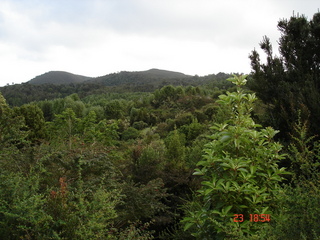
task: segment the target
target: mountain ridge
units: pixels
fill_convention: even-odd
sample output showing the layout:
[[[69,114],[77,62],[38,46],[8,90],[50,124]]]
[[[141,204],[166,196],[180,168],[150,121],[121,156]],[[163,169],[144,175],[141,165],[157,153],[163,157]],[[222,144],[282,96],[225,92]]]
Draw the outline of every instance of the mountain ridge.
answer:
[[[61,71],[50,71],[46,73],[40,75],[26,82],[34,85],[45,84],[53,84],[55,85],[75,83],[101,83],[107,86],[126,84],[144,84],[146,80],[157,79],[157,80],[164,79],[186,79],[192,77],[192,76],[179,72],[157,69],[158,68],[154,68],[144,71],[123,71],[116,73],[112,73],[101,76],[95,77],[88,77],[81,75],[74,74],[69,72]]]

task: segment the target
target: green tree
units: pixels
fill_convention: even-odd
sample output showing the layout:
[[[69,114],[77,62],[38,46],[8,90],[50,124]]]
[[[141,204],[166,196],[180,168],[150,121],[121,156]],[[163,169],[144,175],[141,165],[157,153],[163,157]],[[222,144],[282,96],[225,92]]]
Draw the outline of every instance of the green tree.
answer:
[[[267,124],[271,124],[282,132],[282,137],[290,137],[284,135],[292,130],[292,125],[295,121],[298,110],[300,110],[302,119],[306,120],[310,113],[310,130],[315,134],[320,134],[320,129],[319,125],[320,117],[320,106],[318,102],[320,94],[320,13],[316,13],[309,22],[305,16],[292,16],[289,21],[285,19],[278,22],[278,28],[281,32],[281,36],[279,40],[279,48],[280,56],[274,56],[269,37],[264,37],[260,45],[266,55],[267,59],[266,63],[261,63],[259,54],[256,50],[252,51],[250,58],[253,72],[249,87],[257,93],[258,97],[266,103],[267,111],[269,119]]]
[[[44,117],[46,121],[52,121],[54,116],[53,111],[53,101],[49,100],[51,101],[46,100],[44,101],[37,102],[38,107],[39,106],[43,113]]]
[[[80,126],[80,130],[82,133],[85,141],[93,143],[95,142],[97,137],[96,130],[96,125],[97,119],[96,114],[94,111],[90,111],[87,116],[86,116],[82,119],[81,119],[79,124]]]
[[[88,115],[82,119],[79,119],[78,124],[78,129],[85,142],[91,143],[93,144],[97,142],[99,142],[106,145],[113,145],[114,141],[118,139],[119,138],[117,130],[118,130],[118,125],[116,121],[111,122],[107,122],[106,119],[102,120],[97,123],[97,117],[95,111],[90,111]]]
[[[23,142],[26,138],[28,133],[27,131],[20,131],[25,127],[25,123],[23,117],[15,114],[13,110],[8,106],[5,99],[0,92],[0,150],[5,147],[7,147],[13,145],[17,146]]]
[[[175,130],[171,132],[165,140],[165,144],[167,149],[167,156],[169,160],[170,163],[180,168],[184,167],[185,157],[185,136],[183,133],[179,133],[179,132],[176,128]]]
[[[246,82],[245,76],[235,77],[228,80],[237,85],[237,91],[219,96],[219,104],[232,106],[232,118],[212,127],[215,132],[210,136],[211,140],[205,147],[204,160],[198,162],[199,169],[195,171],[194,175],[202,175],[202,188],[198,192],[198,197],[190,206],[188,216],[184,218],[185,229],[193,228],[193,235],[200,239],[222,239],[226,238],[239,239],[255,235],[257,230],[263,225],[249,221],[251,214],[272,214],[277,208],[277,196],[280,190],[279,183],[283,179],[281,175],[287,173],[284,168],[278,169],[277,162],[285,157],[279,153],[283,146],[272,140],[277,132],[270,127],[262,129],[251,119],[251,113],[253,109],[253,103],[256,99],[255,94],[248,94],[241,88]],[[242,214],[245,220],[244,222],[234,222],[234,214]]]
[[[138,138],[140,134],[139,130],[136,129],[132,127],[130,127],[125,130],[123,132],[121,136],[121,139],[125,141],[126,141],[130,139],[134,139]]]
[[[25,104],[20,107],[14,108],[15,114],[16,112],[17,116],[21,116],[24,118],[25,124],[26,125],[25,130],[28,131],[28,137],[31,141],[44,138],[45,136],[45,122],[42,110],[36,105],[34,104]]]
[[[203,130],[203,126],[198,122],[197,118],[193,118],[192,121],[192,123],[188,125],[183,125],[180,129],[180,131],[184,133],[186,135],[186,139],[189,144],[201,134]]]
[[[69,149],[73,148],[72,147],[73,138],[79,130],[79,120],[74,112],[71,108],[68,108],[60,114],[55,115],[55,119],[54,120],[50,125],[53,132],[50,133],[50,138],[52,139],[57,138],[61,140],[67,140],[68,142]]]
[[[84,112],[85,106],[83,102],[80,99],[78,95],[79,94],[72,94],[64,99],[65,102],[64,109],[71,108],[75,113],[77,117],[82,117]]]
[[[53,114],[61,114],[65,109],[65,100],[61,98],[58,98],[53,100],[52,109]]]
[[[116,99],[109,102],[104,106],[105,111],[105,115],[107,119],[119,119],[123,118],[123,117],[126,112],[126,101],[124,100],[120,100]]]

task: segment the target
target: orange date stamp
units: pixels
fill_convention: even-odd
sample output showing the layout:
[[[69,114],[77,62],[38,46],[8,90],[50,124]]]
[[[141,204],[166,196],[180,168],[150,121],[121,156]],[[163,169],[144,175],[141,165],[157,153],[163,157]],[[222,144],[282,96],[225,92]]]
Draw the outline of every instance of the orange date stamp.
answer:
[[[270,214],[249,214],[250,216],[249,220],[251,221],[249,222],[269,222],[271,221]],[[241,222],[245,221],[244,215],[242,214],[234,214],[234,222]]]

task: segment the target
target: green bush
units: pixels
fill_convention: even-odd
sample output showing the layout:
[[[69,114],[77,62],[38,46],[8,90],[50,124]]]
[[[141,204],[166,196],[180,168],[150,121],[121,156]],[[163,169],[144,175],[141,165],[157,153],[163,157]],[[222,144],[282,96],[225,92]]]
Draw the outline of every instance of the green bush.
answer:
[[[245,76],[235,77],[228,80],[237,85],[237,91],[233,93],[228,92],[224,95],[220,95],[219,104],[228,105],[233,110],[231,119],[211,127],[215,132],[210,136],[211,140],[205,147],[204,160],[197,163],[199,167],[194,174],[202,176],[202,186],[195,201],[190,203],[187,215],[184,219],[185,230],[192,229],[194,236],[200,239],[236,239],[245,238],[256,235],[262,224],[249,220],[249,214],[274,214],[277,210],[277,199],[280,189],[279,182],[283,180],[282,175],[287,173],[284,168],[278,169],[277,162],[285,156],[279,153],[283,147],[272,139],[277,132],[270,127],[262,129],[251,119],[251,112],[253,108],[253,103],[256,99],[255,95],[245,93],[241,87],[246,83]],[[244,221],[235,219],[235,214],[242,214]]]

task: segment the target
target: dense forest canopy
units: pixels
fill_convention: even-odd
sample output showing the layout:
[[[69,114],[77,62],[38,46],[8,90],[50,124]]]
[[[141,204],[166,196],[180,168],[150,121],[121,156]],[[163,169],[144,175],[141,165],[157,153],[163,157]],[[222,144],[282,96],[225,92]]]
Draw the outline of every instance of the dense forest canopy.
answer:
[[[280,45],[280,56],[273,56],[270,41],[266,36],[260,44],[267,55],[267,62],[263,65],[256,50],[251,53],[252,73],[248,76],[244,75],[219,73],[203,77],[182,75],[178,73],[155,70],[143,72],[122,72],[101,77],[96,81],[64,84],[34,84],[30,83],[1,87],[0,92],[0,239],[181,239],[320,239],[319,219],[320,191],[320,142],[315,134],[319,134],[319,66],[320,14],[316,13],[310,22],[303,16],[294,16],[288,20],[280,20],[278,27],[281,32]]]

